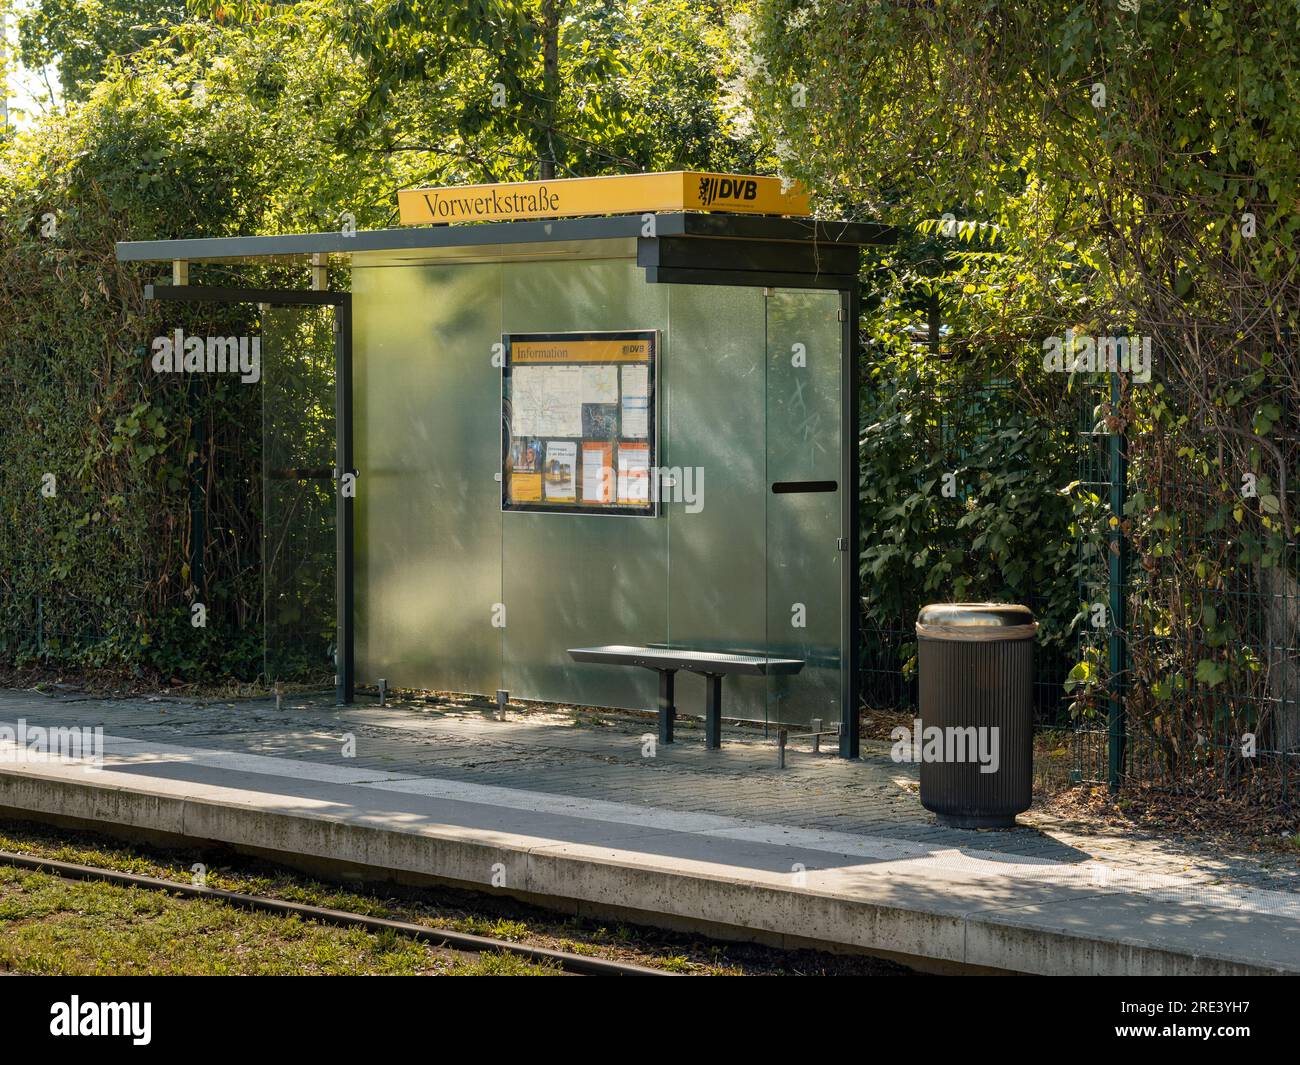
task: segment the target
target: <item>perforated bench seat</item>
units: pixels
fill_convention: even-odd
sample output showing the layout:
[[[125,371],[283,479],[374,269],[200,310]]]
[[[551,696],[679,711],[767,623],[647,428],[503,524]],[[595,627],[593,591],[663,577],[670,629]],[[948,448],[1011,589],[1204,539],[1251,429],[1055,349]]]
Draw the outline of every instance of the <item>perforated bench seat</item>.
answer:
[[[723,676],[730,674],[749,675],[796,674],[805,666],[803,660],[729,652],[627,645],[608,645],[597,647],[568,649],[573,661],[647,668],[659,674],[658,727],[660,743],[672,743],[675,717],[674,684],[676,671],[694,672],[706,678],[705,746],[710,749],[719,749],[721,740],[721,684]]]

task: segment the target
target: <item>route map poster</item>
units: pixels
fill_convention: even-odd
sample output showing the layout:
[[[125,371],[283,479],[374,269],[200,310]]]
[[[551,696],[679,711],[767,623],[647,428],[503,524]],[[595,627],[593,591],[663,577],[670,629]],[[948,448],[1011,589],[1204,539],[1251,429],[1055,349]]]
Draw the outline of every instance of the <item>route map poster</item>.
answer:
[[[649,483],[655,466],[657,443],[655,396],[658,332],[654,330],[533,334],[503,334],[502,397],[502,510],[655,516],[659,508]]]

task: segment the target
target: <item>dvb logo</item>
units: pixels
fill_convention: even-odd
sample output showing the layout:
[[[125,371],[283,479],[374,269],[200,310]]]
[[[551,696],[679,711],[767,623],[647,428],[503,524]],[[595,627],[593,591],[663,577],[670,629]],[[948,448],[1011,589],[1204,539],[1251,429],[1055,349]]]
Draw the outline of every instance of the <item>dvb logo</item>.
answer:
[[[700,180],[700,199],[703,206],[709,206],[718,200],[751,201],[757,197],[757,182],[752,179],[721,178],[705,177]]]

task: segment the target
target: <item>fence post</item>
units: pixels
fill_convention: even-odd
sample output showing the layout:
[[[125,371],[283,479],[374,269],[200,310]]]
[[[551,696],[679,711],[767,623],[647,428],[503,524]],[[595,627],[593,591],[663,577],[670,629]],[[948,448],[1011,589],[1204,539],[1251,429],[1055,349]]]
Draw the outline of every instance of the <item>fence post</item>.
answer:
[[[211,401],[211,391],[198,387],[193,375],[186,380],[186,407],[191,419],[190,445],[194,457],[188,465],[189,486],[190,548],[190,584],[194,589],[194,600],[206,600],[205,549],[207,534],[208,503],[207,496],[207,421],[208,405]],[[183,593],[188,594],[188,589],[182,589]]]
[[[1124,701],[1127,676],[1127,644],[1126,589],[1128,572],[1128,543],[1122,527],[1127,496],[1128,448],[1126,425],[1112,426],[1109,439],[1110,520],[1108,534],[1109,560],[1109,603],[1110,625],[1109,648],[1108,751],[1108,781],[1110,790],[1115,793],[1120,789],[1125,763],[1126,726]],[[1112,418],[1118,418],[1122,399],[1119,373],[1111,373],[1110,378],[1110,409]]]

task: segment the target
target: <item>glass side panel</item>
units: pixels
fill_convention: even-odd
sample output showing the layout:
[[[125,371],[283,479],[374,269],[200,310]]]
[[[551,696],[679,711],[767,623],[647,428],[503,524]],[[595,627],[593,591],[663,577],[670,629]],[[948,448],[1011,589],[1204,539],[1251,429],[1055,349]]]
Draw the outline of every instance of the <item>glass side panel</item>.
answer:
[[[834,291],[778,290],[767,300],[767,624],[769,649],[773,655],[803,658],[807,664],[799,675],[771,678],[767,687],[771,720],[802,725],[817,717],[828,727],[840,717],[841,595],[840,508],[844,484],[831,491],[772,493],[771,485],[840,480],[841,350],[840,295]]]
[[[372,684],[382,676],[392,685],[480,693],[493,693],[500,679],[501,629],[496,623],[500,600],[499,417],[499,368],[493,364],[493,345],[500,343],[501,266],[493,264],[354,269],[354,451],[360,475],[356,507],[356,666],[358,683]]]
[[[676,285],[671,286],[671,336],[664,365],[667,380],[663,461],[678,485],[662,492],[669,521],[668,634],[673,645],[764,653],[767,641],[765,566],[766,507],[764,422],[765,360],[764,296],[761,288]],[[722,683],[725,716],[764,721],[766,714],[766,684],[761,677],[727,677]],[[678,700],[685,715],[703,712],[704,679],[680,673]]]
[[[265,674],[268,682],[289,681],[330,687],[334,685],[336,624],[334,461],[335,457],[333,308],[269,307],[261,312],[261,386],[263,414],[263,513],[262,536]]]
[[[503,595],[506,611],[502,687],[527,698],[648,709],[654,706],[656,679],[649,671],[571,662],[568,648],[609,643],[653,644],[667,639],[667,520],[662,517],[511,512],[504,513],[500,548]],[[501,329],[509,333],[650,329],[667,330],[667,288],[645,284],[643,271],[631,260],[504,263]],[[660,359],[660,373],[668,359]]]

